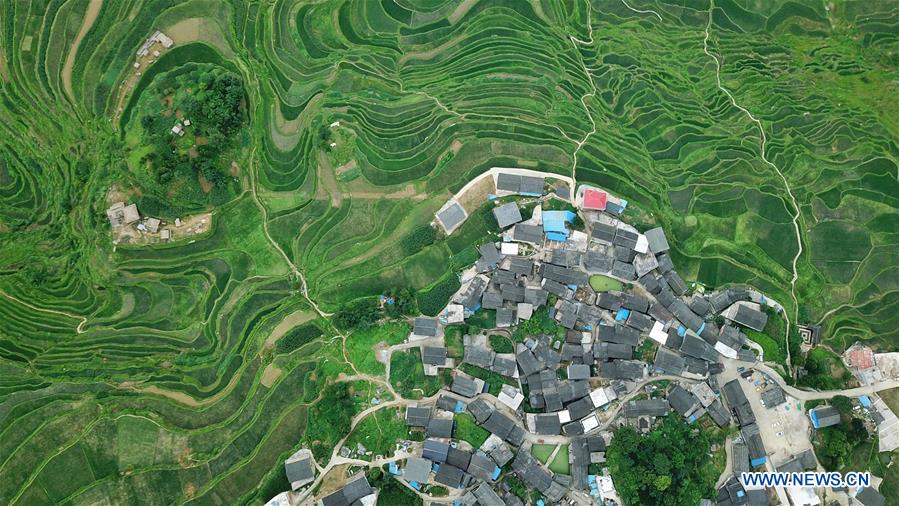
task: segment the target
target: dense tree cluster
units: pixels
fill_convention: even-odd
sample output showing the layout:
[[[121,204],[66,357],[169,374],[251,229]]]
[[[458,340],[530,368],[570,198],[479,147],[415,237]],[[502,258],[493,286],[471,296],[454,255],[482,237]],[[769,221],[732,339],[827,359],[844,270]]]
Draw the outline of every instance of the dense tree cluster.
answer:
[[[421,225],[413,230],[400,240],[400,245],[406,254],[410,255],[415,253],[434,243],[437,237],[437,232],[435,228],[429,225]]]
[[[856,446],[867,441],[869,437],[864,421],[853,416],[851,400],[844,396],[835,396],[829,403],[841,413],[841,422],[837,425],[823,428],[819,430],[814,442],[817,456],[823,467],[828,471],[836,471],[849,464],[849,457]]]
[[[417,313],[416,299],[413,293],[407,288],[388,290],[384,295],[385,301],[381,305],[376,299],[370,298],[362,299],[346,304],[334,314],[332,320],[337,328],[343,331],[369,327],[384,318],[397,319]]]
[[[204,143],[197,142],[191,153],[178,146],[179,137],[172,134],[173,118],[149,109],[140,119],[144,141],[153,147],[142,159],[151,163],[157,188],[141,188],[155,196],[141,203],[141,207],[159,208],[160,214],[165,214],[165,208],[168,204],[176,210],[187,203],[220,203],[229,196],[225,190],[228,183],[226,168],[229,164],[221,154],[230,149],[230,142],[245,120],[244,106],[245,90],[241,79],[235,74],[212,67],[202,67],[186,74],[175,76],[169,73],[160,76],[155,86],[156,95],[149,102],[159,101],[165,104],[171,96],[172,108],[191,121],[190,131],[194,138],[204,137]],[[201,195],[197,178],[201,175],[212,187],[211,196]],[[170,186],[177,186],[182,203],[170,202]]]
[[[716,476],[708,456],[710,442],[707,435],[701,430],[685,423],[674,415],[665,418],[660,426],[643,437],[630,427],[622,427],[616,431],[607,455],[608,463],[621,499],[629,506],[642,505],[676,506],[699,503],[701,498],[712,498]]]

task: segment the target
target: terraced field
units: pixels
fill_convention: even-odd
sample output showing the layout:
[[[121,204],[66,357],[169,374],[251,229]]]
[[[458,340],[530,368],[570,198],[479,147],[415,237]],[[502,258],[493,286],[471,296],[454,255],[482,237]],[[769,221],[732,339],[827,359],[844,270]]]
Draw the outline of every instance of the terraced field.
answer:
[[[638,226],[659,223],[668,230],[679,272],[710,287],[746,281],[783,303],[794,321],[822,323],[828,343],[838,351],[860,338],[893,350],[899,342],[899,147],[899,12],[891,2],[757,2],[730,0],[709,2],[448,0],[214,2],[209,0],[27,0],[0,4],[0,411],[0,504],[252,503],[288,488],[280,461],[300,446],[328,448],[350,432],[348,419],[368,406],[382,383],[353,375],[379,365],[331,344],[344,342],[326,316],[354,300],[403,289],[426,297],[440,291],[493,226],[478,212],[453,236],[411,249],[407,238],[472,177],[494,166],[518,166],[563,174],[607,188],[630,202],[629,213]],[[104,211],[111,186],[135,194],[125,138],[142,93],[157,79],[190,63],[219,67],[242,77],[248,126],[233,145],[241,190],[233,200],[212,209],[212,227],[194,238],[153,245],[113,245]],[[137,48],[157,29],[176,42],[138,75],[132,66]],[[312,321],[323,334],[285,350],[269,339]],[[323,425],[322,403],[349,396],[331,425]]]

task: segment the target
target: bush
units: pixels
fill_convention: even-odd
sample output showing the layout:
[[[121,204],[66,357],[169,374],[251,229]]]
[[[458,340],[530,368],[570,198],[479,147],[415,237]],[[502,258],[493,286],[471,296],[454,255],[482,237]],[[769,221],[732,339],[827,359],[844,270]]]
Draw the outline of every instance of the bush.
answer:
[[[436,316],[446,305],[451,297],[461,286],[458,279],[454,273],[449,273],[435,285],[426,291],[419,291],[416,296],[419,309],[423,314],[430,316]]]
[[[434,243],[437,236],[437,230],[429,225],[421,225],[401,239],[400,244],[406,255],[411,255]]]
[[[294,328],[277,342],[276,348],[279,353],[289,353],[312,341],[323,334],[322,330],[316,325],[312,323],[307,323]]]
[[[344,331],[359,328],[366,328],[379,320],[381,316],[377,303],[372,299],[365,299],[352,302],[346,305],[333,315],[333,323],[339,329]]]

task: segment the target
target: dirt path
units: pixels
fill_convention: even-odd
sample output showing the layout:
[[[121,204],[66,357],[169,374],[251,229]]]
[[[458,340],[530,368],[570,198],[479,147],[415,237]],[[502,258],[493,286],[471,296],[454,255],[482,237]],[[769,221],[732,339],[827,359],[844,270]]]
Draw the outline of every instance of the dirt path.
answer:
[[[71,83],[72,72],[75,61],[81,42],[94,23],[102,6],[103,0],[90,0],[80,29],[70,47],[62,72],[62,78],[65,90],[70,99],[74,102],[75,99]]]
[[[316,193],[316,199],[325,200],[326,195],[330,196],[331,204],[333,208],[339,208],[342,203],[342,194],[337,184],[334,171],[326,152],[320,151],[319,155],[318,174],[318,185]]]
[[[269,336],[265,341],[263,349],[270,349],[274,347],[275,343],[289,331],[292,329],[317,317],[315,313],[303,310],[299,310],[286,316],[273,330]]]
[[[14,302],[25,306],[36,311],[56,314],[68,317],[76,320],[80,320],[80,322],[76,328],[76,332],[80,334],[84,332],[83,327],[87,322],[87,317],[78,316],[65,312],[56,310],[37,307],[16,298],[1,290],[0,291],[0,295]]]

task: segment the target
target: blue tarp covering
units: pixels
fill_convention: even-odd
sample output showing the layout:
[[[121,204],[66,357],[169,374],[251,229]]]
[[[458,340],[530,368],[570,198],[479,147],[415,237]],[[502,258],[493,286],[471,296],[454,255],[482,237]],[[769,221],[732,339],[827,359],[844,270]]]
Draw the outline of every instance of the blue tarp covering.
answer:
[[[584,328],[584,330],[588,330],[589,331],[593,329],[592,325],[585,325]]]
[[[864,395],[859,397],[859,401],[862,406],[866,408],[868,408],[872,405],[870,398]]]
[[[543,499],[538,499],[536,503],[537,506],[545,506],[545,501],[544,503]]]
[[[701,334],[703,331],[706,325],[706,322],[703,322],[699,329],[695,332],[697,332],[697,334]]]
[[[574,212],[568,211],[545,211],[542,213],[543,227],[548,239],[558,241],[566,241],[569,233],[566,224],[572,222],[576,216]]]
[[[491,201],[497,199],[497,196],[493,194],[488,194],[487,199]]]
[[[683,337],[685,336],[686,332],[687,329],[682,325],[680,325],[677,330],[677,332],[678,336]]]
[[[534,197],[538,197],[542,196],[542,193],[530,192],[519,192],[520,195]]]
[[[494,471],[491,476],[492,479],[495,480],[499,477],[501,473],[501,469],[499,467],[495,467]]]
[[[620,199],[620,204],[619,204],[622,209],[622,210],[626,208],[628,204],[628,201],[624,199]]]
[[[617,313],[616,312],[615,320],[618,321],[625,321],[629,317],[630,311],[631,310],[625,309],[619,309]]]
[[[751,460],[751,463],[753,467],[763,465],[767,460],[768,459],[764,456]]]
[[[810,417],[815,428],[819,428],[819,421],[817,417],[817,413],[814,411],[810,411]]]
[[[561,242],[565,242],[568,238],[567,233],[550,232],[546,234],[547,239],[549,240]]]
[[[410,481],[409,484],[412,487],[416,490],[421,490],[421,486],[418,482],[414,481]]]
[[[389,470],[390,474],[395,475],[401,475],[401,471],[399,469],[396,464],[396,462],[390,462],[389,465]]]
[[[465,404],[461,401],[456,400],[458,401],[457,402],[454,409],[454,413],[459,413],[463,412],[465,408]]]

